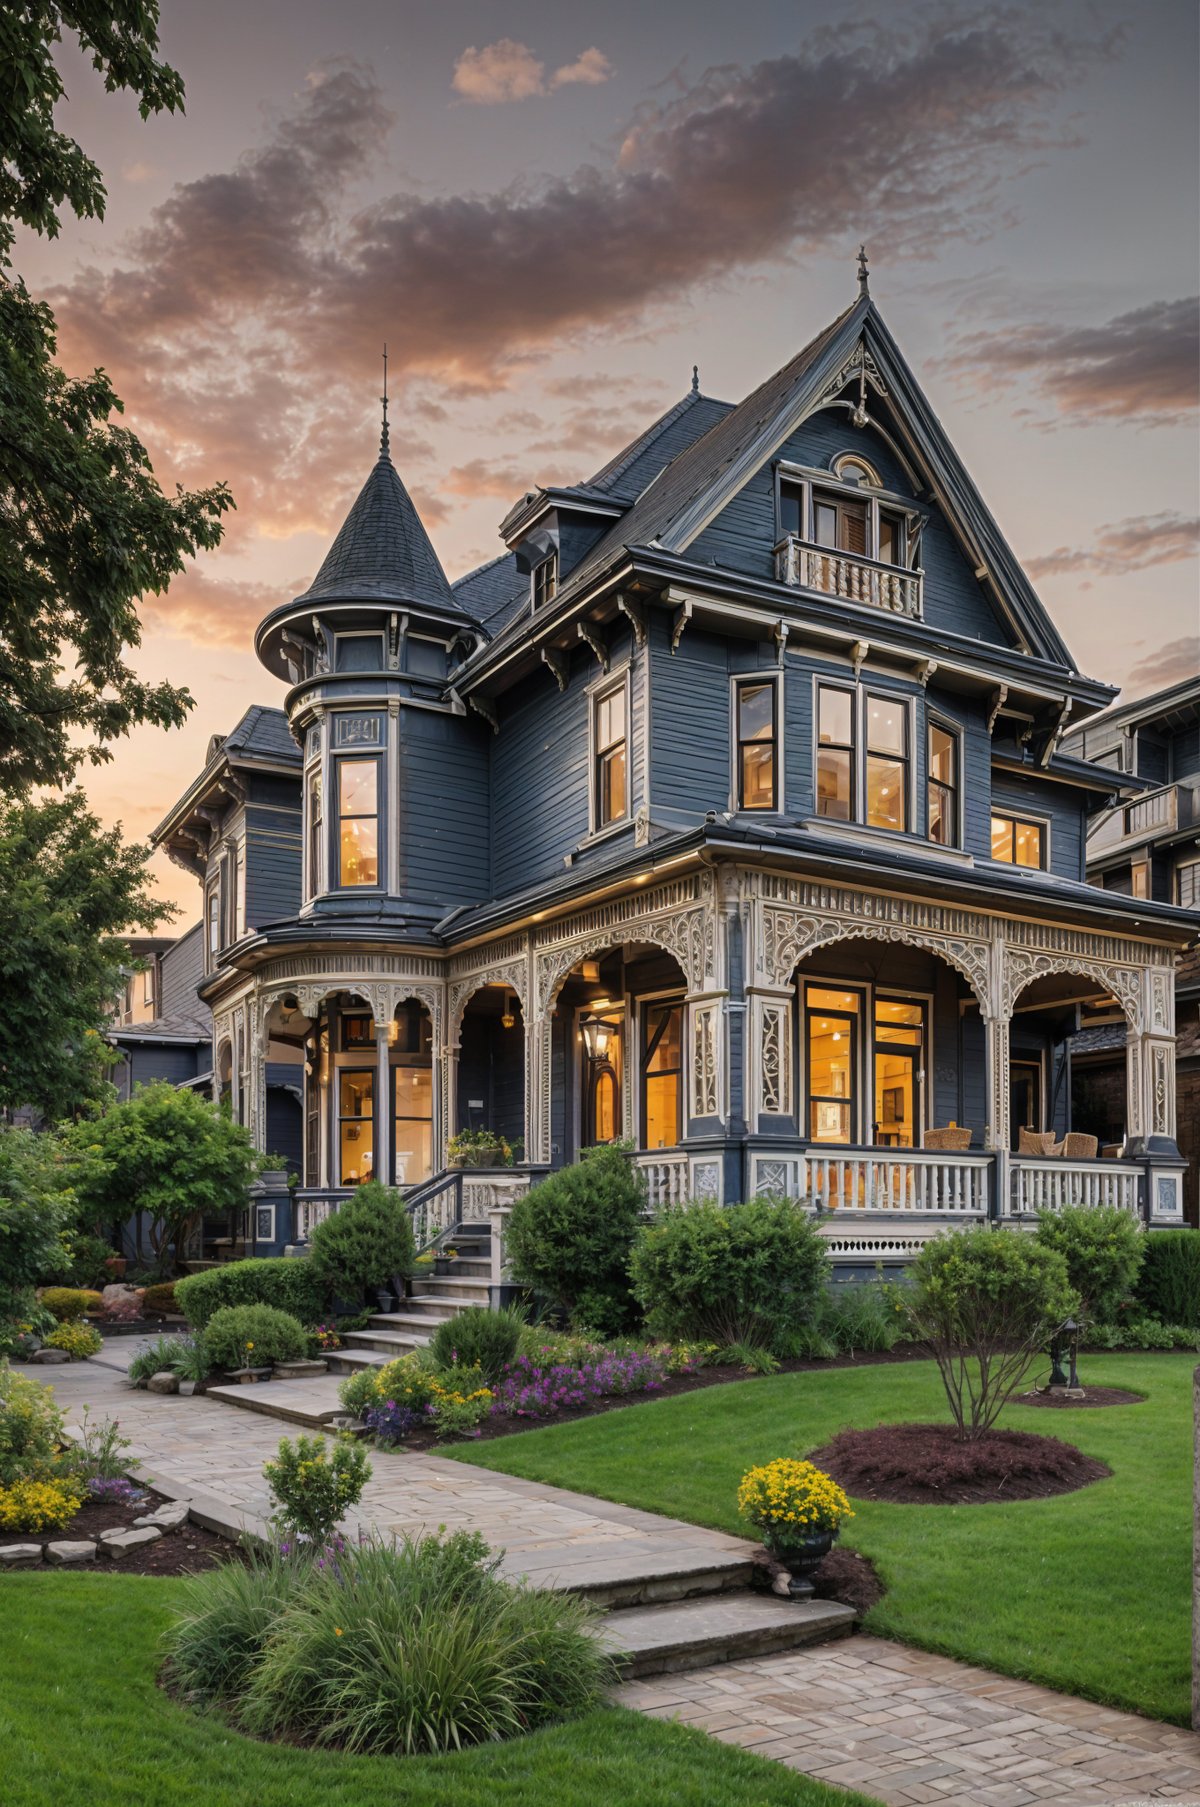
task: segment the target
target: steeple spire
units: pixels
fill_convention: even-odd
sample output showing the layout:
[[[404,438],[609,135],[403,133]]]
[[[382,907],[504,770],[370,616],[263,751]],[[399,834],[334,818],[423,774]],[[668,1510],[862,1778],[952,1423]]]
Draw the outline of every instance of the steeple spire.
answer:
[[[383,393],[381,398],[382,410],[382,424],[380,444],[380,458],[390,458],[388,415],[387,372],[388,358],[386,341],[383,347]]]
[[[861,244],[857,259],[858,267],[858,280],[860,295],[864,297],[869,296],[869,280],[868,261],[865,244]]]

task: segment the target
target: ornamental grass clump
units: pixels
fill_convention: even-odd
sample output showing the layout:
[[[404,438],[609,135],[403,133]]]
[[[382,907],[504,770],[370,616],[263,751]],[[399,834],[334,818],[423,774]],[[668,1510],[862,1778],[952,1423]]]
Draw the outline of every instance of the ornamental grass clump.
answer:
[[[739,1486],[737,1500],[739,1514],[761,1531],[767,1541],[788,1542],[823,1533],[837,1534],[845,1521],[855,1516],[844,1491],[831,1476],[807,1461],[779,1458],[746,1471]]]
[[[255,1557],[237,1576],[215,1569],[186,1583],[184,1614],[170,1635],[170,1675],[175,1684],[225,1708],[240,1727],[252,1734],[354,1752],[396,1755],[434,1754],[502,1740],[575,1716],[598,1704],[613,1668],[595,1633],[597,1609],[568,1594],[530,1589],[499,1579],[494,1559],[478,1534],[458,1534],[352,1546],[322,1555]]]
[[[272,1520],[281,1533],[321,1547],[332,1537],[345,1512],[358,1503],[373,1471],[364,1451],[350,1436],[340,1436],[329,1445],[323,1437],[299,1436],[294,1443],[285,1437],[279,1444],[275,1460],[265,1463],[263,1471],[276,1507]]]

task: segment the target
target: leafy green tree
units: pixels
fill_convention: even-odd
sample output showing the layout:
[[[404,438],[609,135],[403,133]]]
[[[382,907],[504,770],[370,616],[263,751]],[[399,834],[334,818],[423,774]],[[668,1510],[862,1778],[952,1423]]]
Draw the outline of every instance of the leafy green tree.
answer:
[[[0,1321],[10,1321],[27,1314],[33,1305],[33,1287],[61,1278],[67,1271],[68,1257],[64,1234],[72,1218],[76,1201],[63,1166],[55,1158],[54,1138],[41,1138],[28,1130],[10,1129],[0,1132]]]
[[[129,948],[121,937],[133,929],[150,929],[173,912],[151,896],[147,848],[124,844],[119,828],[105,829],[75,793],[38,805],[17,801],[0,805],[0,1109],[33,1106],[49,1117],[69,1116],[87,1099],[100,1096],[115,1055],[101,1033],[130,963]]]
[[[1080,1296],[1082,1311],[1089,1322],[1110,1322],[1120,1302],[1134,1291],[1148,1238],[1137,1218],[1120,1208],[1088,1206],[1041,1212],[1037,1232],[1037,1242],[1064,1255],[1070,1282]]]
[[[74,35],[109,89],[134,93],[142,116],[182,107],[183,87],[179,74],[157,58],[157,0],[26,0],[0,10],[0,465],[0,789],[20,795],[32,786],[67,782],[84,762],[110,758],[109,744],[139,722],[178,726],[193,703],[187,689],[141,681],[124,658],[140,641],[137,600],[147,592],[161,593],[197,552],[220,543],[222,514],[233,504],[226,486],[164,496],[137,436],[111,419],[123,406],[103,370],[73,381],[57,366],[54,316],[10,270],[16,226],[54,237],[64,204],[80,218],[103,218],[106,193],[98,166],[54,123],[54,108],[65,92],[52,55],[65,34]]]
[[[75,1184],[82,1203],[99,1221],[119,1223],[140,1212],[148,1218],[150,1247],[157,1262],[172,1242],[178,1245],[197,1218],[244,1209],[249,1203],[249,1186],[260,1164],[247,1130],[234,1122],[220,1107],[191,1091],[159,1082],[136,1090],[131,1100],[116,1104],[100,1117],[75,1124],[64,1138],[88,1159],[79,1168]]]

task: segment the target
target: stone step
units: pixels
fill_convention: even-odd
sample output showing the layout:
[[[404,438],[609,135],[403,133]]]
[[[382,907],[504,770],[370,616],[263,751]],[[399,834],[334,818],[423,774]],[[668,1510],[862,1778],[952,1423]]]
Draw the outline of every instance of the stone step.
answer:
[[[326,1358],[329,1373],[344,1377],[347,1374],[368,1367],[382,1367],[391,1357],[380,1352],[364,1349],[344,1348],[338,1351],[329,1352]]]
[[[515,1553],[503,1563],[505,1574],[524,1575],[532,1585],[550,1590],[580,1594],[607,1610],[716,1596],[749,1588],[755,1568],[750,1553],[734,1548],[727,1553],[685,1546],[666,1548],[657,1543],[609,1539],[595,1545],[553,1546]]]
[[[490,1285],[486,1280],[463,1277],[428,1275],[420,1280],[421,1292],[418,1296],[424,1303],[434,1298],[449,1301],[460,1301],[487,1307],[490,1303]]]
[[[600,1633],[619,1663],[623,1680],[673,1672],[775,1653],[849,1634],[855,1622],[853,1609],[824,1599],[796,1602],[774,1596],[739,1592],[616,1610],[604,1623]]]
[[[415,1330],[432,1333],[444,1322],[460,1315],[456,1312],[428,1311],[410,1308],[414,1302],[406,1302],[406,1308],[393,1313],[377,1314],[363,1330],[349,1330],[343,1333],[343,1340],[372,1336],[379,1333]]]
[[[312,1429],[328,1429],[332,1418],[343,1411],[328,1375],[324,1381],[302,1382],[265,1382],[253,1384],[209,1387],[206,1396],[223,1403]]]
[[[457,1317],[463,1309],[482,1308],[478,1301],[443,1297],[422,1292],[402,1301],[396,1311],[373,1314],[367,1328],[392,1327],[396,1319],[408,1319],[415,1316],[436,1324],[447,1318]]]
[[[461,1256],[454,1262],[454,1274],[461,1277],[487,1281],[491,1279],[491,1260],[485,1254],[477,1257]],[[417,1270],[420,1277],[436,1278],[431,1269],[422,1268]]]
[[[438,1326],[433,1320],[415,1320],[410,1328],[390,1330],[370,1330],[362,1332],[346,1332],[343,1337],[345,1349],[366,1351],[383,1354],[387,1360],[409,1352],[414,1348],[428,1346]]]

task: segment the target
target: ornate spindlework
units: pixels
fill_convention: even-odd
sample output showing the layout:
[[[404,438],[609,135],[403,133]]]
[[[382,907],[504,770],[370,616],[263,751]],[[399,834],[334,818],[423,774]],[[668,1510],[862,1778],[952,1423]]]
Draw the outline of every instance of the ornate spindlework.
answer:
[[[719,1059],[718,1053],[721,1005],[716,1002],[692,1005],[691,1115],[697,1118],[720,1116]]]
[[[791,1063],[790,1004],[765,1000],[760,1007],[761,1037],[761,1097],[758,1103],[763,1114],[790,1115],[792,1110],[792,1078]]]
[[[346,714],[340,713],[334,716],[335,744],[338,748],[360,746],[376,748],[381,745],[382,733],[381,717],[377,714]]]
[[[1109,964],[1079,951],[1063,954],[1039,953],[1008,946],[1003,963],[1000,1006],[1004,1016],[1010,1016],[1021,993],[1038,978],[1060,974],[1092,978],[1118,1000],[1131,1026],[1136,1030],[1141,1027],[1144,992],[1143,974],[1138,968]]]
[[[689,1190],[692,1201],[720,1203],[722,1198],[722,1172],[720,1159],[692,1158]]]
[[[780,908],[764,908],[761,953],[766,981],[779,987],[788,985],[799,962],[819,947],[844,940],[863,939],[923,948],[941,957],[963,974],[986,1013],[991,1005],[990,951],[986,941],[974,941],[940,932],[912,923],[898,924],[850,915],[825,916]]]
[[[485,967],[467,977],[452,981],[448,987],[447,1020],[447,1040],[454,1045],[459,1042],[466,1007],[472,997],[480,990],[490,985],[504,985],[518,997],[524,1017],[527,1009],[528,967],[525,957],[501,964]]]

